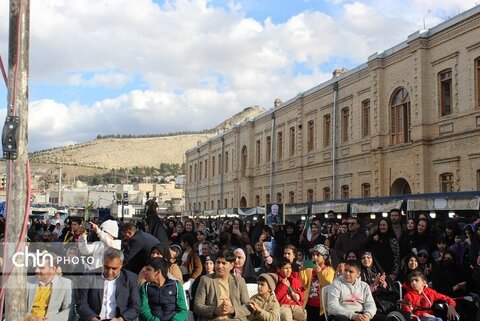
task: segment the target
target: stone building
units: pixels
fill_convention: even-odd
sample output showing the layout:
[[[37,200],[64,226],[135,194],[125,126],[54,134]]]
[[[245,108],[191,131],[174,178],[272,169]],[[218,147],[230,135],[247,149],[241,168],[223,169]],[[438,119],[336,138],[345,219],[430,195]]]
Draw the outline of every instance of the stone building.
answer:
[[[285,102],[276,99],[273,108],[191,149],[186,152],[187,177],[186,184],[187,210],[205,210],[238,207],[251,207],[271,202],[297,203],[390,195],[480,190],[480,5],[472,9],[433,28],[416,32],[395,47],[370,56],[367,62],[351,70],[336,70],[332,79],[306,91]]]

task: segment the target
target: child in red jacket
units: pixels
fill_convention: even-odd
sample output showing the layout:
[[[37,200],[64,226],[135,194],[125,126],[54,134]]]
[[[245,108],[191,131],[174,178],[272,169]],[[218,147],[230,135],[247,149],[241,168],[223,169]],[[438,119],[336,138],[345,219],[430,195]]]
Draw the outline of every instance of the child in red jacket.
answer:
[[[431,308],[435,300],[441,300],[446,301],[448,305],[447,315],[449,320],[453,320],[456,313],[455,307],[456,303],[452,298],[437,292],[427,286],[427,280],[425,275],[420,271],[414,271],[408,276],[409,282],[404,284],[407,291],[404,297],[404,300],[408,301],[411,306],[404,306],[403,309],[416,315],[423,321],[447,321],[437,317],[436,317],[431,309]]]
[[[277,269],[278,281],[275,292],[277,299],[280,305],[280,321],[290,321],[294,320],[299,321],[305,321],[307,316],[303,305],[304,295],[304,291],[298,272],[293,272],[291,264],[288,260],[281,258],[277,265]]]

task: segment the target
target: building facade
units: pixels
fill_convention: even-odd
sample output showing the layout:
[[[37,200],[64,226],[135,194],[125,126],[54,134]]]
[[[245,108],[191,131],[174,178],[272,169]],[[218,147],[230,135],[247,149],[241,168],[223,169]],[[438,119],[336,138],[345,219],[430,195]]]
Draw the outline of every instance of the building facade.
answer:
[[[276,100],[274,108],[205,142],[186,152],[186,209],[192,211],[256,206],[272,202],[297,203],[390,195],[480,190],[480,5],[431,29],[416,32],[395,47],[369,57],[368,62],[349,71],[341,70],[330,80],[304,92],[284,103]]]

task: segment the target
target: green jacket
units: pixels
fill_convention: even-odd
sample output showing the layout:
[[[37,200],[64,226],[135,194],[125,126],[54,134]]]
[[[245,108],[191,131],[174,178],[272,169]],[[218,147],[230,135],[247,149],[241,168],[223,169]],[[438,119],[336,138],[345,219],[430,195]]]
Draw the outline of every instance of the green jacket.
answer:
[[[170,320],[162,320],[154,315],[153,315],[149,305],[147,293],[146,288],[148,282],[144,282],[140,287],[140,292],[141,304],[139,316],[139,321],[170,321]],[[188,310],[185,298],[183,287],[179,282],[175,282],[177,285],[177,290],[176,309],[177,311],[171,319],[173,321],[183,321],[188,320]]]

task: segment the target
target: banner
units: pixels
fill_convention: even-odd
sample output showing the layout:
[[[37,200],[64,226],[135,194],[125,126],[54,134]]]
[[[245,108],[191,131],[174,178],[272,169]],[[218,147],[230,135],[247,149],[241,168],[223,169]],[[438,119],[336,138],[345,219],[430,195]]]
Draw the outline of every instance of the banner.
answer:
[[[407,211],[423,211],[446,210],[450,211],[461,210],[479,210],[479,197],[475,196],[467,198],[436,198],[414,199],[407,200]]]
[[[297,205],[299,206],[293,205],[286,205],[285,208],[285,215],[307,215],[308,213],[308,205]]]
[[[348,203],[344,202],[323,202],[325,203],[313,204],[312,207],[312,213],[315,214],[322,213],[326,213],[331,210],[332,210],[337,213],[346,213],[348,210]]]
[[[403,199],[398,200],[397,198],[393,200],[388,200],[381,202],[371,201],[365,202],[351,203],[351,213],[379,213],[388,212],[392,209],[400,209],[403,203]]]

